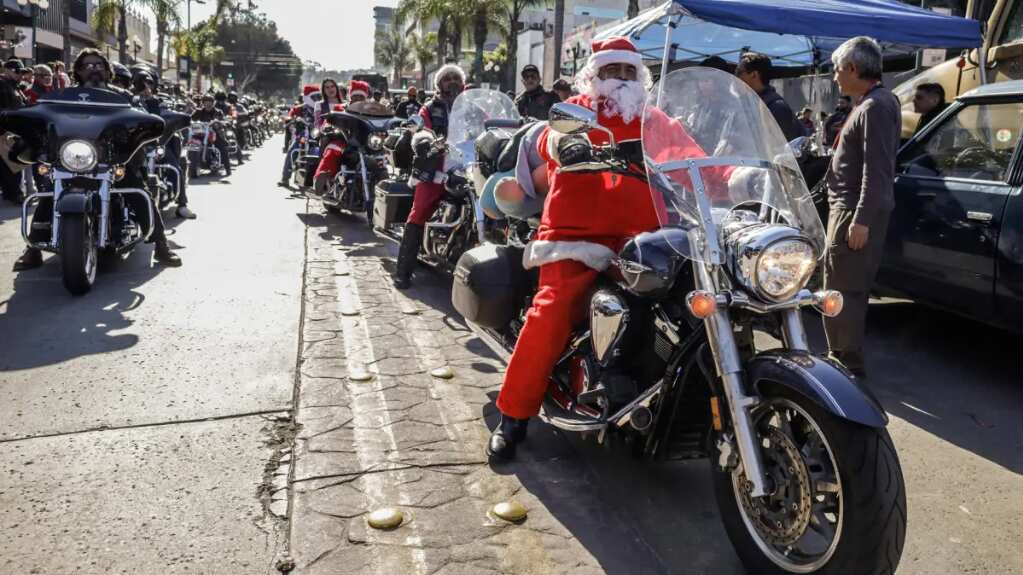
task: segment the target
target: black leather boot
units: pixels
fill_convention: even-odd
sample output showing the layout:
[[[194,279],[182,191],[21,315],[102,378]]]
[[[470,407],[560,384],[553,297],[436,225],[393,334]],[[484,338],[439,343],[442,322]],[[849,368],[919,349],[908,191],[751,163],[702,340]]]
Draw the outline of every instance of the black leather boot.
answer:
[[[528,423],[529,419],[516,419],[502,414],[501,421],[491,436],[486,449],[487,454],[491,459],[509,460],[514,458],[517,444],[525,440]]]
[[[394,285],[399,289],[408,289],[411,285],[411,280],[414,269],[417,263],[418,253],[421,245],[424,226],[416,224],[406,224],[399,250],[397,262],[397,267],[394,280]]]

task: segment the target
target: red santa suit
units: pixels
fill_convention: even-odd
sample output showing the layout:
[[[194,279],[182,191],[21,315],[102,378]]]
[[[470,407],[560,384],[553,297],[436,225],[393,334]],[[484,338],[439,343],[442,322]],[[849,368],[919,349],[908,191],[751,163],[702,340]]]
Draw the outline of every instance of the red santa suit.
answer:
[[[341,139],[334,139],[324,149],[314,177],[318,178],[322,175],[332,178],[338,173],[345,148],[345,142]],[[349,98],[360,95],[365,99],[369,99],[370,86],[366,81],[352,80],[349,87]],[[324,114],[317,112],[316,127],[322,126]],[[345,111],[345,105],[338,104],[333,107],[333,111],[341,112]]]
[[[516,419],[526,419],[538,414],[553,367],[563,352],[574,327],[584,320],[588,307],[588,294],[599,273],[632,236],[660,227],[657,210],[648,184],[641,179],[608,173],[558,173],[559,164],[551,157],[547,140],[555,136],[548,127],[540,137],[537,151],[547,161],[550,187],[536,241],[527,246],[525,261],[529,267],[540,266],[539,286],[507,368],[497,406],[503,414]],[[640,140],[642,117],[637,117],[626,123],[620,115],[609,115],[602,102],[595,104],[589,95],[582,94],[567,101],[597,110],[600,124],[611,130],[617,143]],[[596,56],[600,68],[610,63],[625,62],[640,68],[643,64],[631,43],[622,37],[594,43],[592,60]],[[652,109],[653,121],[671,123],[662,133],[672,134],[672,145],[685,157],[702,157],[706,155],[675,121]],[[595,130],[586,134],[594,145],[605,145],[609,140],[604,132]]]

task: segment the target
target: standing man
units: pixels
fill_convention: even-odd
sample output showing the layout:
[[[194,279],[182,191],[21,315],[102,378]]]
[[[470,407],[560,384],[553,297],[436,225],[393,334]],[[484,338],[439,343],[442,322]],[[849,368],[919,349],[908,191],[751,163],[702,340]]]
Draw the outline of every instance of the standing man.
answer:
[[[20,70],[23,66],[20,60],[12,59],[5,62],[0,77],[0,111],[17,109],[26,105],[26,99],[19,86],[20,82]],[[21,169],[5,157],[0,160],[0,190],[4,199],[16,204],[20,204],[22,195],[21,180]],[[15,138],[12,134],[0,133],[0,154],[7,156],[15,142]]]
[[[769,83],[772,78],[772,63],[769,57],[763,54],[754,52],[746,52],[741,57],[735,74],[759,95],[780,127],[787,141],[791,141],[804,135],[804,129],[785,100],[775,90]]]
[[[915,92],[913,102],[915,112],[921,115],[919,122],[914,133],[914,135],[944,111],[948,106],[945,100],[945,92],[943,87],[937,83],[924,83],[917,86]]]
[[[521,76],[525,90],[514,100],[522,117],[530,117],[547,121],[550,108],[560,100],[556,95],[543,89],[538,68],[532,64],[528,64],[521,70]]]
[[[824,123],[824,143],[828,146],[832,148],[836,146],[839,135],[852,109],[852,101],[850,97],[843,95],[837,100],[835,111]]]
[[[844,42],[832,55],[836,81],[841,92],[858,102],[842,129],[827,179],[830,214],[827,229],[827,250],[824,279],[825,289],[839,290],[845,298],[845,308],[838,317],[824,319],[830,357],[842,363],[857,377],[866,377],[863,347],[869,293],[879,267],[890,215],[894,205],[893,186],[896,154],[901,130],[900,102],[893,93],[882,85],[882,52],[877,42],[867,37],[857,37]]]

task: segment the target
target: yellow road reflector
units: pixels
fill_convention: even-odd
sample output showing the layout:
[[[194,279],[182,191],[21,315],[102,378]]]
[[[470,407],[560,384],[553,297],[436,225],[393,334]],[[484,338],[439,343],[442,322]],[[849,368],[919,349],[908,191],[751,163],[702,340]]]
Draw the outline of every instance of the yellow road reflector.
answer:
[[[404,515],[402,511],[394,507],[385,507],[376,510],[370,513],[367,518],[367,522],[370,527],[383,530],[394,529],[401,525],[404,519]]]

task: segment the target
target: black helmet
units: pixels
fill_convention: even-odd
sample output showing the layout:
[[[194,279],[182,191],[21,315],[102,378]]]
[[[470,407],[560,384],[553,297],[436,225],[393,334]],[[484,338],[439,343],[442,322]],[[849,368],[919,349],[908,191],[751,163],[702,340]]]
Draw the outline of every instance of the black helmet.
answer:
[[[112,62],[111,65],[113,69],[113,79],[118,80],[126,84],[130,85],[132,81],[132,75],[127,67],[120,63]]]
[[[239,97],[236,91],[231,91],[227,96],[228,101],[232,103],[232,104],[237,102],[239,98]]]
[[[223,101],[227,99],[227,95],[222,91],[216,91],[215,94],[215,100],[218,101]]]

